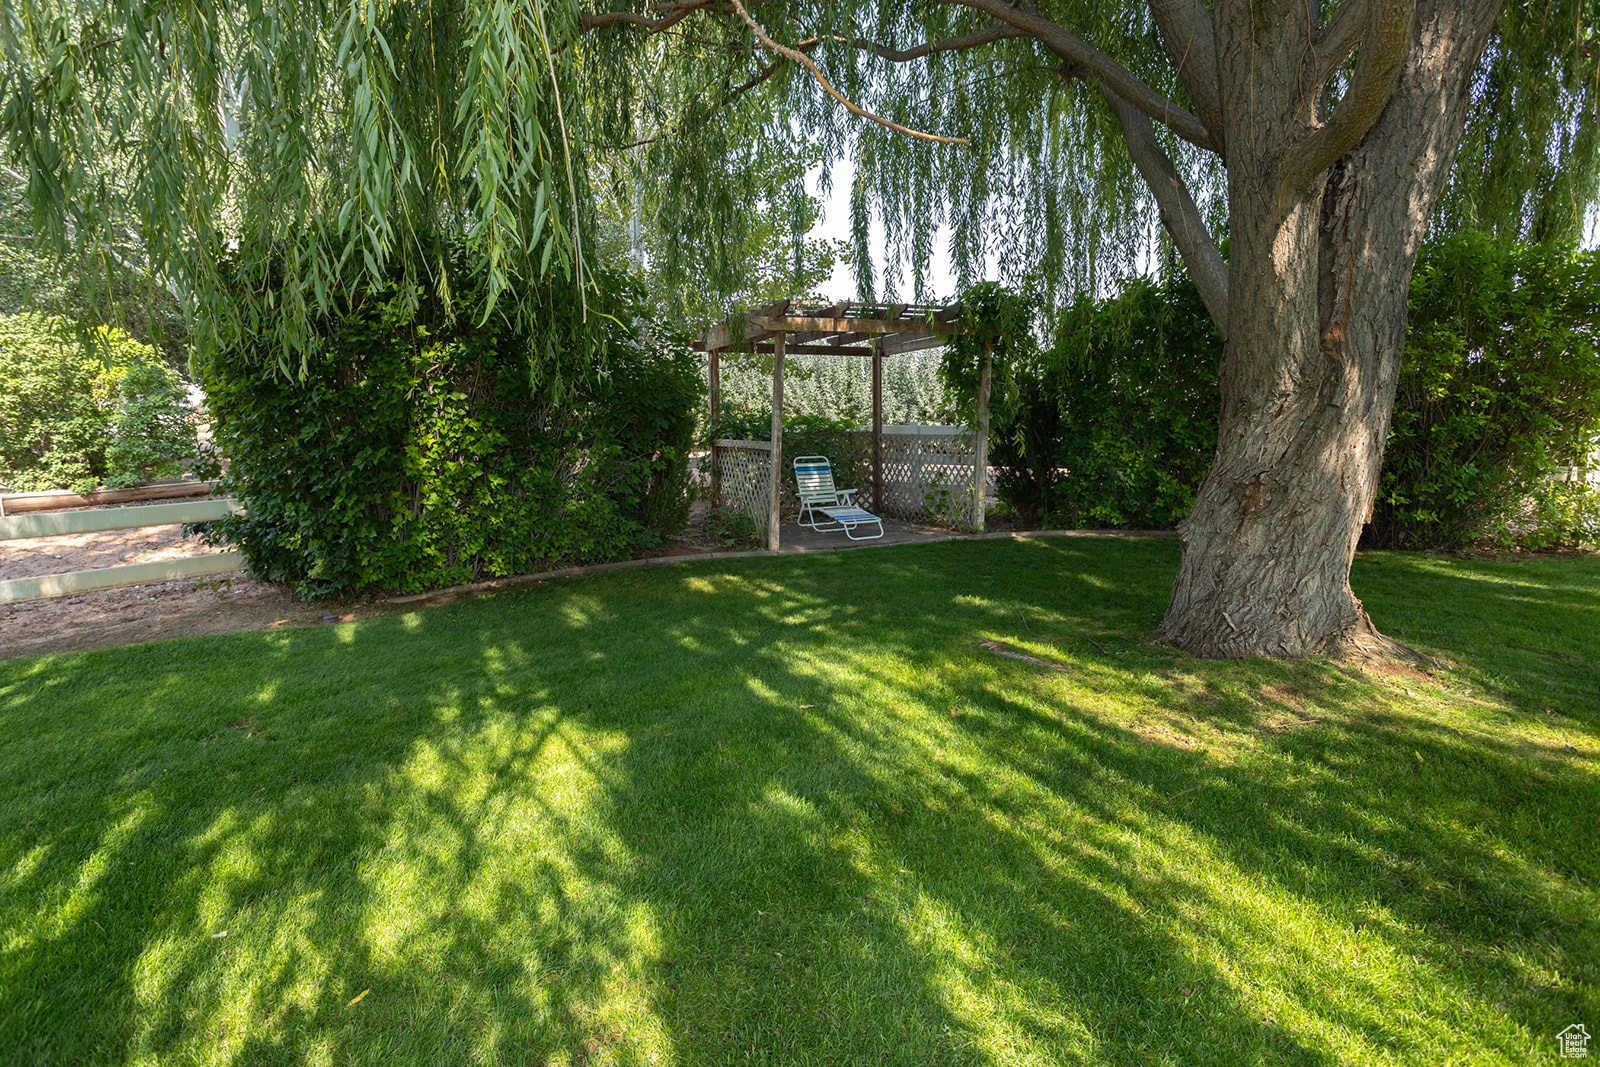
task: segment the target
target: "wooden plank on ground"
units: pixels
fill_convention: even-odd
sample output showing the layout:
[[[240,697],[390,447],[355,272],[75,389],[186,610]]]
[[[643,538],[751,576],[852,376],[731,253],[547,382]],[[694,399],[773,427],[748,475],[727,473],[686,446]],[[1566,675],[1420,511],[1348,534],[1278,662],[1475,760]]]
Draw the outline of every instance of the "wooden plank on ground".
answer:
[[[210,494],[214,483],[207,481],[168,481],[152,483],[127,490],[97,490],[84,495],[63,491],[48,491],[0,495],[0,516],[54,509],[105,505],[147,500],[175,498]]]
[[[0,604],[53,597],[131,585],[143,585],[176,579],[228,572],[243,567],[244,559],[242,552],[228,551],[207,555],[28,578],[0,581]]]
[[[233,497],[224,499],[80,511],[17,515],[0,518],[0,541],[38,537],[68,535],[216,520],[241,510],[241,506]]]

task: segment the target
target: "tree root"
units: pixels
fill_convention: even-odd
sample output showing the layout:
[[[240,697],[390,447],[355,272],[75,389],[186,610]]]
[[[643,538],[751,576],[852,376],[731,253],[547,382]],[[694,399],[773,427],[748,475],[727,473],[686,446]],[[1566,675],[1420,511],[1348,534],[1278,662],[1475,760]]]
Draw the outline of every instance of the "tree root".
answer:
[[[1365,612],[1361,610],[1359,621],[1328,636],[1318,647],[1318,652],[1331,658],[1351,660],[1367,663],[1401,663],[1433,670],[1444,669],[1444,665],[1426,654],[1378,632]]]

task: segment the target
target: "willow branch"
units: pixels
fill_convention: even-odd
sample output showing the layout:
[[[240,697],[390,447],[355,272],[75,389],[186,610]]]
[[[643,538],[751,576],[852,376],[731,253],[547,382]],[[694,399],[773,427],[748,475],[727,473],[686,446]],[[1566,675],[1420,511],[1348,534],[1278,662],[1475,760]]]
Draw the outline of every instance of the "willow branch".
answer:
[[[1372,0],[1365,30],[1360,39],[1360,53],[1350,85],[1329,121],[1313,128],[1287,148],[1282,171],[1287,182],[1304,181],[1322,172],[1362,140],[1387,105],[1397,85],[1410,44],[1416,0]]]
[[[710,119],[743,96],[771,78],[782,67],[782,59],[774,61],[763,68],[755,75],[723,96],[705,114],[698,117],[697,121],[704,122]],[[626,150],[655,143],[661,137],[651,137],[626,144],[615,146],[606,146],[612,150]],[[816,47],[819,41],[814,38],[799,43],[798,48],[807,51]],[[677,132],[681,132],[681,123]]]
[[[1149,7],[1166,47],[1203,123],[1220,141],[1223,129],[1220,81],[1214,25],[1205,0],[1149,0]]]
[[[802,52],[776,43],[749,14],[739,0],[726,0],[731,7],[754,33],[759,41],[770,50],[807,68],[825,91],[853,114],[877,123],[895,132],[914,137],[938,142],[965,145],[970,143],[967,139],[950,137],[918,131],[889,120],[870,112],[849,100],[830,83],[811,59]]]
[[[83,48],[82,53],[84,57],[100,49],[121,43],[124,39],[124,35],[111,36],[91,43]],[[55,77],[59,69],[59,63],[39,79],[34,88],[35,94],[41,93]]]
[[[709,119],[747,93],[770,79],[782,65],[780,61],[775,60],[745,82],[728,93],[702,117],[702,121]],[[806,51],[815,48],[818,43],[815,39],[800,43],[799,48]]]
[[[1034,37],[1069,65],[1104,81],[1115,93],[1186,141],[1206,150],[1220,151],[1220,142],[1200,119],[1173,101],[1152,89],[1118,62],[1027,6],[1012,6],[1010,0],[948,0],[985,13]]]
[[[1372,0],[1345,0],[1331,21],[1318,32],[1315,43],[1316,83],[1321,85],[1342,65],[1360,40],[1367,23]]]
[[[984,46],[1001,40],[1029,36],[1026,31],[1013,26],[998,23],[985,29],[961,37],[941,39],[909,49],[898,50],[861,39],[834,38],[834,40],[870,51],[886,61],[900,63],[912,61],[936,53],[970,49]]]
[[[678,3],[661,6],[666,13],[655,17],[629,12],[608,12],[597,14],[581,14],[579,20],[580,30],[585,31],[612,24],[627,24],[642,27],[653,35],[669,29],[695,11],[711,6],[710,0],[694,0],[694,2]]]
[[[1131,158],[1156,201],[1162,222],[1173,240],[1219,333],[1227,336],[1229,296],[1228,268],[1183,179],[1155,136],[1150,117],[1118,95],[1102,81],[1099,89],[1122,129]]]

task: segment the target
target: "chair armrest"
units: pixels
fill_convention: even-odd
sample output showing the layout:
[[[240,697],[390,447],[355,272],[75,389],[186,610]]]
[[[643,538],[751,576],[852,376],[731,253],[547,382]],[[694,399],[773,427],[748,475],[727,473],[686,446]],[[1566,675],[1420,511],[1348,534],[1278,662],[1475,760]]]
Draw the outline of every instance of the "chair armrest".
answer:
[[[837,493],[841,506],[855,506],[854,502],[850,499],[853,494],[860,490],[855,489],[849,489],[845,490],[838,490]]]

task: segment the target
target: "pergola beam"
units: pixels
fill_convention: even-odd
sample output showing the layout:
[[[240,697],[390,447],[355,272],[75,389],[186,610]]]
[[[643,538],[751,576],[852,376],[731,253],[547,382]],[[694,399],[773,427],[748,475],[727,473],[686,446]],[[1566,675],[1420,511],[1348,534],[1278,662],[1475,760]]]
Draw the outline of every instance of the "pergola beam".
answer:
[[[792,300],[783,300],[759,308],[710,330],[696,348],[707,351],[750,348],[754,345],[771,343],[774,333],[787,333],[787,353],[802,354],[806,345],[824,341],[829,348],[814,354],[842,354],[837,348],[843,344],[863,342],[875,336],[948,337],[961,331],[956,322],[961,316],[960,305],[949,307],[917,307],[904,303],[875,305],[841,303],[819,306],[796,306]],[[883,346],[884,354],[910,350],[891,341]]]
[[[914,319],[890,321],[878,319],[802,317],[798,316],[773,316],[750,314],[746,321],[758,330],[793,333],[812,332],[818,335],[833,335],[857,332],[871,335],[900,334],[952,336],[963,330],[955,323]]]
[[[806,344],[786,344],[785,350],[788,355],[838,355],[868,357],[872,356],[872,348],[862,345]],[[906,337],[902,335],[886,337],[882,342],[883,355],[893,355],[939,347],[947,343],[948,337]],[[736,349],[723,349],[722,352],[732,351],[771,354],[775,352],[775,343],[762,342],[740,346]],[[716,349],[711,354],[718,354]]]
[[[715,327],[708,331],[703,344],[704,350],[715,351],[731,347],[743,347],[748,342],[763,339],[773,331],[753,327],[752,320],[759,316],[782,316],[794,302],[790,299],[784,299],[751,311],[745,316],[743,336],[735,339],[733,328],[737,320]]]
[[[948,338],[943,336],[933,336],[925,337],[900,335],[887,337],[881,343],[881,348],[884,355],[894,355],[940,347],[948,344]]]

